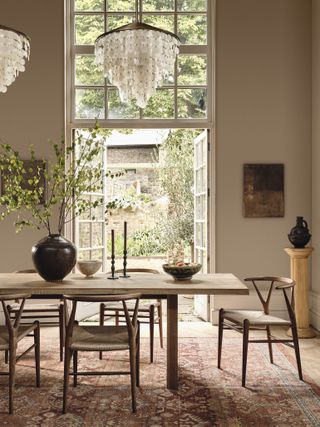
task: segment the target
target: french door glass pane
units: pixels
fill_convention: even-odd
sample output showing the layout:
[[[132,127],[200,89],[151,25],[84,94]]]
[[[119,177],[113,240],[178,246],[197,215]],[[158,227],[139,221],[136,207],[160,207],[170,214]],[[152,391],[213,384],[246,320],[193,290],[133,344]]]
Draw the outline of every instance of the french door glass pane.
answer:
[[[84,260],[90,260],[91,258],[91,251],[87,250],[79,250],[78,253],[77,257],[79,261]]]
[[[104,208],[102,202],[102,197],[98,196],[91,196],[91,199],[94,203],[95,201],[99,204],[96,207],[91,209],[91,219],[100,220],[104,219]]]
[[[87,210],[83,212],[79,217],[80,220],[89,220],[91,219],[91,215],[90,210]],[[85,201],[89,200],[90,198],[89,194],[88,196],[84,196],[83,199]]]
[[[79,242],[79,246],[82,248],[89,248],[90,246],[90,222],[80,222],[79,225],[79,237],[80,235]]]
[[[95,260],[102,261],[103,257],[103,250],[101,249],[96,249],[91,252],[91,259]]]
[[[196,226],[196,241],[198,246],[203,247],[203,224],[201,223],[197,223]]]
[[[95,247],[102,246],[103,225],[103,223],[95,222],[94,222],[92,224],[92,247]]]

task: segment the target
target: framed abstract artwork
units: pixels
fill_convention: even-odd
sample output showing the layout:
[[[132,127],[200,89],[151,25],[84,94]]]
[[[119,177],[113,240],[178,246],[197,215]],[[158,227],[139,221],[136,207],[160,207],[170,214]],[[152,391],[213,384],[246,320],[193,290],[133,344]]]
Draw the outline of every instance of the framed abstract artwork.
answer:
[[[243,169],[243,216],[249,218],[274,217],[284,217],[284,164],[244,164]]]

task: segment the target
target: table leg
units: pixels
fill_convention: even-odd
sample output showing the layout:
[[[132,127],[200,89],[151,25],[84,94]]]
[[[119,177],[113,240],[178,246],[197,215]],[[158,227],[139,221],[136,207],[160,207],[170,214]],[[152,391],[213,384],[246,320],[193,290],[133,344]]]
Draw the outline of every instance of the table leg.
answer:
[[[167,298],[167,389],[178,389],[178,295],[168,295]]]

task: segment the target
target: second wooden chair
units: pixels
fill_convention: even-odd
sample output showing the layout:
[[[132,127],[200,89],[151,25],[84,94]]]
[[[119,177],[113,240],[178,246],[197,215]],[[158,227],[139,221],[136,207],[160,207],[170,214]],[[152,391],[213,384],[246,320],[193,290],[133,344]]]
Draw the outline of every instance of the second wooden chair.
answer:
[[[21,319],[21,324],[27,325],[32,323],[33,319],[41,320],[41,324],[46,324],[50,325],[57,324],[59,328],[60,361],[63,361],[64,330],[65,330],[63,305],[62,301],[58,302],[52,302],[35,303],[27,302],[24,309]],[[17,315],[19,311],[20,304],[18,300],[14,303],[9,305],[8,309],[11,319],[14,319]],[[27,270],[22,270],[16,271],[17,274],[30,273],[36,273],[35,269],[29,269]],[[55,319],[55,323],[51,321]]]
[[[226,310],[221,308],[219,314],[218,356],[218,368],[221,368],[221,362],[223,331],[225,329],[233,329],[243,334],[242,372],[242,386],[245,387],[246,382],[248,343],[268,343],[269,350],[270,362],[273,363],[273,358],[272,343],[283,343],[294,347],[295,352],[299,379],[303,380],[298,337],[294,308],[294,295],[293,291],[295,283],[292,279],[279,277],[251,277],[244,280],[253,284],[263,308],[263,311],[251,310]],[[288,313],[289,320],[270,315],[270,311],[269,307],[272,293],[274,288],[283,292],[284,298]],[[271,335],[271,327],[278,326],[290,327],[292,332],[292,339],[288,339],[276,338]],[[249,339],[249,330],[259,330],[266,331],[267,339]],[[269,288],[266,297],[263,296],[258,286],[269,283]],[[287,291],[291,291],[291,298],[288,297]]]
[[[159,335],[161,348],[163,348],[163,329],[162,308],[162,304],[161,300],[153,300],[144,300],[140,302],[138,316],[139,322],[149,324],[150,338],[150,362],[153,363],[154,353],[154,325],[159,324]],[[100,306],[100,325],[104,325],[105,317],[114,317],[116,325],[125,320],[125,315],[122,306],[118,304],[107,304],[102,303]],[[160,274],[159,270],[144,268],[131,268],[126,270],[129,273],[145,273]],[[129,312],[131,312],[135,307],[128,305]],[[123,269],[119,270],[116,270],[116,273],[122,273]],[[102,352],[100,352],[100,359],[102,359]]]
[[[139,323],[137,319],[140,294],[128,294],[126,295],[77,296],[64,296],[64,304],[66,313],[65,316],[67,323],[65,347],[64,372],[63,413],[67,412],[67,398],[69,383],[69,375],[73,375],[73,385],[77,387],[77,377],[83,375],[131,375],[132,412],[136,412],[136,386],[139,386],[139,362],[140,348]],[[76,309],[78,302],[115,303],[113,302],[122,303],[126,321],[126,326],[80,326],[75,320]],[[129,351],[130,371],[112,371],[110,372],[78,371],[78,352],[82,351]],[[127,302],[134,301],[134,310],[131,318],[127,305]],[[68,309],[68,301],[72,301],[72,310],[69,318]],[[70,362],[73,357],[73,372],[70,372]]]
[[[22,315],[25,302],[25,300],[31,296],[27,294],[13,294],[9,295],[1,295],[0,300],[5,317],[6,326],[0,326],[0,351],[5,351],[6,355],[9,354],[9,372],[1,372],[1,375],[9,375],[9,413],[13,414],[13,394],[15,379],[16,362],[22,357],[34,348],[35,354],[36,376],[36,386],[40,388],[40,326],[38,320],[29,325],[20,325]],[[21,354],[17,358],[17,349],[19,341],[28,336],[33,336],[35,342]],[[6,303],[18,299],[20,302],[18,311],[14,321],[11,320]]]

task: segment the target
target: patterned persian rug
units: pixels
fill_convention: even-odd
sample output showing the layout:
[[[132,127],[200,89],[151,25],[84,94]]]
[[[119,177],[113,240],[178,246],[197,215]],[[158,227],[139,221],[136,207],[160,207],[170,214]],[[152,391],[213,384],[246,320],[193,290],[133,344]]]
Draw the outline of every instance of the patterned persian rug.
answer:
[[[303,382],[299,382],[290,350],[282,345],[274,345],[275,365],[269,363],[266,345],[252,344],[249,350],[247,382],[247,389],[241,388],[241,338],[231,338],[226,334],[224,341],[223,358],[223,371],[216,368],[217,339],[201,338],[182,338],[179,342],[180,386],[178,391],[170,391],[165,388],[166,371],[165,358],[166,353],[155,345],[155,364],[149,364],[148,339],[142,339],[141,372],[141,386],[137,394],[137,414],[131,414],[131,396],[128,376],[116,377],[79,377],[79,384],[77,388],[70,386],[68,415],[61,415],[62,398],[63,364],[58,362],[58,340],[46,339],[42,333],[41,373],[42,387],[38,389],[34,387],[34,377],[33,360],[29,356],[18,363],[15,396],[15,414],[11,416],[7,415],[7,397],[6,378],[0,377],[0,425],[14,427],[61,427],[65,426],[76,427],[122,427],[157,427],[226,426],[230,427],[299,426],[320,426],[320,391],[308,378]],[[79,367],[91,370],[127,368],[127,359],[125,353],[104,354],[104,361],[99,361],[97,353],[80,353]],[[1,368],[2,372],[6,368],[2,359]]]

